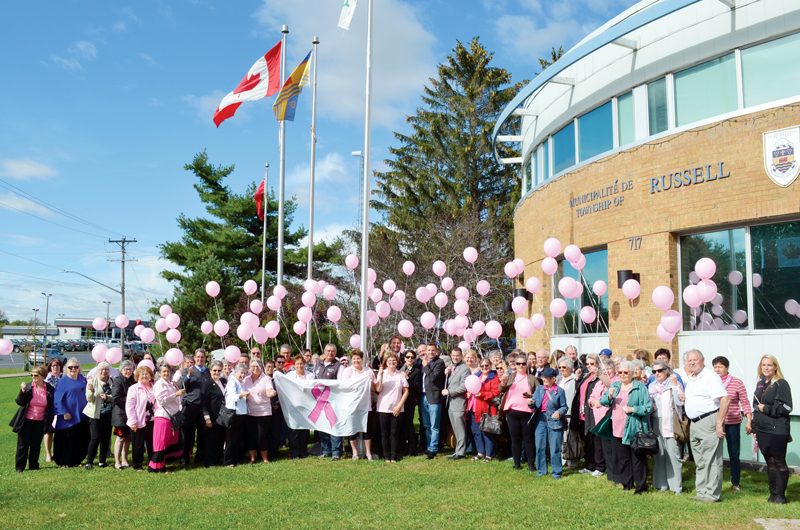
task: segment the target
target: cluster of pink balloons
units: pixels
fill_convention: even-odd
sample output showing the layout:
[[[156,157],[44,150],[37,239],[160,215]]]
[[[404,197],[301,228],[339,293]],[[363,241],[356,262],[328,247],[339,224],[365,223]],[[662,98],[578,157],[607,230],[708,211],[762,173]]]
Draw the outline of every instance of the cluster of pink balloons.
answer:
[[[692,284],[692,273],[690,273],[690,285],[685,288],[683,292],[683,301],[691,308],[696,308],[702,304],[711,302],[717,294],[717,285],[710,279],[716,271],[716,266],[713,260],[709,258],[701,258],[696,264],[693,274],[697,276],[697,280]]]

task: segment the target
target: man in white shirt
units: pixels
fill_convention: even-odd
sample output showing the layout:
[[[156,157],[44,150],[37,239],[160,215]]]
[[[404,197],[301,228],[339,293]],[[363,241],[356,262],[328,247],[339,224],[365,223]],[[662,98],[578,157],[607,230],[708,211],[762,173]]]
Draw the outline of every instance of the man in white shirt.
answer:
[[[685,396],[685,413],[691,422],[690,435],[690,442],[696,465],[696,500],[700,502],[719,502],[722,488],[723,448],[723,440],[725,436],[724,422],[730,402],[730,398],[719,376],[710,368],[705,368],[703,354],[694,348],[685,355],[687,377]]]

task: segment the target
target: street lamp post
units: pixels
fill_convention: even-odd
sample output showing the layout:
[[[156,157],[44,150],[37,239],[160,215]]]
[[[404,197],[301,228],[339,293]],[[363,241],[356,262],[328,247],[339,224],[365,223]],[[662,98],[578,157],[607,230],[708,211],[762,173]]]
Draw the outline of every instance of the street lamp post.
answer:
[[[36,324],[38,320],[38,313],[39,309],[34,308],[34,318],[32,322],[31,327],[33,330],[33,347],[34,357],[33,355],[34,362],[34,366],[36,366],[36,350],[35,346],[36,334]]]
[[[106,343],[108,343],[108,330],[110,326],[109,320],[110,316],[110,306],[111,302],[109,301],[103,301],[103,303],[107,305],[107,315],[105,332],[106,338]]]
[[[46,351],[47,343],[48,322],[49,314],[49,298],[53,295],[42,292],[42,293],[46,298],[46,315],[45,320],[44,343],[45,347],[43,351],[44,355],[43,359],[45,364],[47,363]]]

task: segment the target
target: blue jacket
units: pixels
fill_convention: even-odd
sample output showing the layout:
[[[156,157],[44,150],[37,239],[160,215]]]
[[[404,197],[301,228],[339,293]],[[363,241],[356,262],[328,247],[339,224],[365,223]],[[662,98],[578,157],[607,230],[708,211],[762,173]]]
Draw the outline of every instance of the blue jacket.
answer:
[[[549,397],[545,413],[547,418],[547,424],[550,429],[557,430],[562,430],[564,426],[564,422],[568,409],[565,392],[562,388],[556,387],[555,393],[548,391]],[[534,408],[537,414],[541,414],[540,409],[545,397],[545,388],[543,384],[535,388],[533,396]],[[552,414],[559,411],[561,417],[557,420],[553,419]]]

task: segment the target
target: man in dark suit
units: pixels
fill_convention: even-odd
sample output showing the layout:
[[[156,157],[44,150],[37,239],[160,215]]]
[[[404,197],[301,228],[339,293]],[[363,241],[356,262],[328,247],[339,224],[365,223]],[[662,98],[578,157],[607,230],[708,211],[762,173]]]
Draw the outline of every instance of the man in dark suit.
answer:
[[[180,387],[186,390],[183,399],[183,412],[187,421],[182,429],[184,438],[184,449],[182,463],[188,466],[197,433],[197,450],[195,454],[195,463],[203,463],[205,454],[205,420],[203,416],[203,383],[211,378],[210,373],[206,367],[206,351],[201,348],[195,351],[194,360],[194,365],[184,369],[181,375],[181,382]]]
[[[442,394],[445,384],[445,362],[439,358],[438,346],[434,343],[429,343],[426,348],[426,355],[422,362],[422,374],[423,380],[421,406],[422,418],[426,434],[427,446],[427,459],[434,459],[437,453],[439,442],[439,432],[442,410],[445,398]]]

